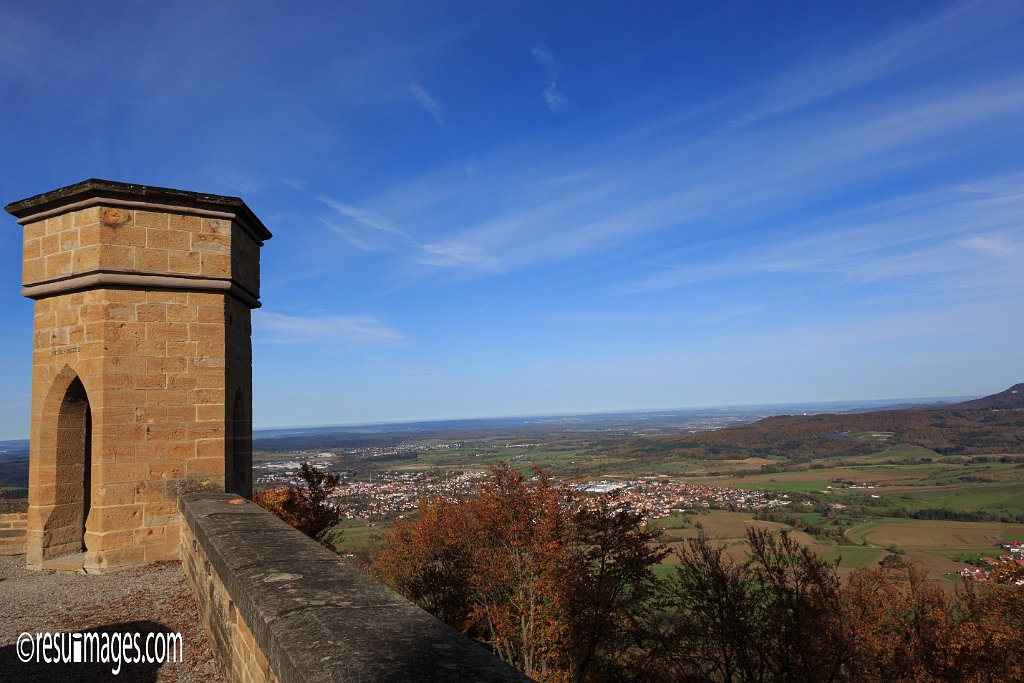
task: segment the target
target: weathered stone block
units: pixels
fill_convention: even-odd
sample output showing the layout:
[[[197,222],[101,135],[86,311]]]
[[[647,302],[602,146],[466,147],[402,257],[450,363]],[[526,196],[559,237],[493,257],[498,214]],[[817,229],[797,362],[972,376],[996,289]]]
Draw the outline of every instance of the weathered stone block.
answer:
[[[94,507],[92,511],[90,521],[94,522],[92,528],[98,532],[120,531],[134,529],[142,525],[142,507],[132,504],[117,506]]]
[[[201,273],[201,257],[199,252],[168,250],[168,267],[171,272],[191,275],[195,275]]]
[[[45,272],[47,278],[57,278],[69,275],[71,274],[72,255],[68,252],[58,252],[46,256],[46,267]]]
[[[136,267],[140,270],[152,272],[164,272],[168,271],[168,252],[164,249],[145,248],[136,250]]]
[[[134,215],[135,225],[153,228],[167,228],[169,225],[169,215],[164,212],[137,210]]]
[[[116,245],[116,243],[110,243],[103,246],[100,251],[100,268],[104,269],[113,270],[131,271],[135,270],[135,251],[131,246]]]
[[[151,248],[181,250],[188,250],[190,242],[190,236],[188,232],[177,230],[171,230],[151,229],[147,231],[147,246]]]
[[[116,484],[105,484],[98,487],[98,498],[95,502],[96,505],[126,505],[135,503],[135,483],[118,483]]]

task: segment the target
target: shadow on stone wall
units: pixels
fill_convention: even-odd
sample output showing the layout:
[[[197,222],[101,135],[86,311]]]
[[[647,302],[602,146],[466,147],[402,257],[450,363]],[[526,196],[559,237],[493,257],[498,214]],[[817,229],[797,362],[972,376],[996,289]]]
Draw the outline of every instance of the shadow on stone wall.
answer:
[[[155,663],[127,663],[122,660],[116,676],[112,672],[118,665],[112,661],[108,663],[47,663],[41,660],[23,663],[19,657],[19,644],[0,647],[0,681],[37,682],[79,682],[83,683],[121,681],[148,683],[156,681],[160,667],[185,666],[181,662]],[[151,634],[168,634],[173,632],[162,624],[150,621],[132,621],[79,631],[75,633],[139,634],[139,646],[145,649],[146,637]],[[184,657],[187,664],[189,653],[185,650]],[[132,656],[136,656],[139,652],[133,649]]]

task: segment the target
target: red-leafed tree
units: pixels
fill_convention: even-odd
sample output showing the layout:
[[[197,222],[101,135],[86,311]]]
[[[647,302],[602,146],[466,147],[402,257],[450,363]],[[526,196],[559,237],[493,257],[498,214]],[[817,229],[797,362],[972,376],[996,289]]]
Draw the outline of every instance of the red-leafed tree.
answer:
[[[656,534],[640,524],[640,515],[606,505],[593,511],[580,506],[572,490],[555,484],[540,470],[532,483],[504,463],[491,469],[477,496],[451,501],[432,499],[422,501],[418,520],[401,520],[385,537],[386,548],[375,561],[376,571],[392,586],[453,626],[488,645],[496,654],[538,680],[586,680],[612,677],[614,671],[627,668],[641,605],[652,597],[656,583],[650,568],[664,557],[666,551],[658,544]]]

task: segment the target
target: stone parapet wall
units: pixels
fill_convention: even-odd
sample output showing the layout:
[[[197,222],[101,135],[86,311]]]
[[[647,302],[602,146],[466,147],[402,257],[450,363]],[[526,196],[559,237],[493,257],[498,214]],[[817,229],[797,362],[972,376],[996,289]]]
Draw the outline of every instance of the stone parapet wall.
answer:
[[[248,683],[279,683],[279,679],[271,670],[266,656],[255,640],[254,636],[238,612],[227,590],[207,558],[204,548],[197,540],[187,524],[181,524],[181,556],[182,568],[195,596],[199,613],[210,639],[211,648],[215,652],[219,667],[227,680]]]
[[[223,673],[228,681],[279,681],[283,683],[333,681],[518,681],[530,680],[486,650],[253,503],[241,502],[229,494],[189,494],[181,497],[181,560]]]
[[[0,514],[0,555],[19,555],[25,553],[26,541],[27,513]]]

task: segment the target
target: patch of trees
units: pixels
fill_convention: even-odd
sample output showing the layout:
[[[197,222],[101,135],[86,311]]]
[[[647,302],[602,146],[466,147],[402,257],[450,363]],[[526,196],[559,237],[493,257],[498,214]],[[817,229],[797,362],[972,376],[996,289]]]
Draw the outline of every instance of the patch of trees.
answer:
[[[479,496],[452,501],[424,499],[418,520],[402,520],[385,536],[386,548],[376,559],[372,570],[395,588],[536,679],[550,681],[798,681],[991,680],[1012,677],[1024,655],[1024,590],[1012,586],[989,588],[967,584],[951,599],[912,564],[892,559],[883,567],[857,570],[847,582],[839,578],[835,563],[825,561],[787,535],[751,528],[746,536],[750,554],[740,559],[702,532],[678,551],[678,566],[666,581],[656,579],[653,569],[668,553],[655,530],[643,524],[640,516],[607,499],[598,506],[582,506],[578,493],[553,483],[540,471],[532,482],[503,465],[493,469]]]
[[[404,451],[400,452],[375,455],[368,455],[362,458],[363,460],[367,460],[375,462],[392,462],[410,460],[417,460],[420,454],[418,451]]]
[[[254,501],[306,535],[326,544],[329,532],[340,522],[342,514],[327,500],[331,490],[340,484],[340,476],[315,468],[305,462],[300,465],[298,476],[303,483],[301,487],[284,486],[264,489],[253,496]],[[329,539],[335,544],[341,541],[336,533]]]
[[[29,475],[29,459],[0,462],[0,486],[5,487],[10,487],[15,490],[8,491],[9,498],[23,498],[27,496],[27,490]]]
[[[906,516],[914,519],[975,522],[1024,523],[1024,515],[1013,515],[1008,513],[998,514],[982,511],[955,510],[947,508],[925,508],[906,511]]]
[[[845,583],[838,578],[835,567],[789,537],[762,530],[749,531],[750,556],[743,560],[732,559],[723,547],[702,536],[690,541],[681,553],[677,575],[668,582],[666,611],[652,637],[650,680],[753,681],[842,681],[1003,680],[1016,676],[1015,662],[1024,650],[1019,634],[1024,592],[1017,588],[981,589],[970,583],[952,600],[918,568],[893,556],[884,567],[857,570]],[[992,649],[996,643],[1010,651]]]
[[[376,559],[373,570],[390,585],[460,631],[484,643],[498,655],[532,677],[544,680],[624,679],[632,669],[636,648],[644,636],[643,620],[657,596],[658,584],[652,569],[668,552],[637,514],[608,500],[594,509],[571,504],[575,493],[555,484],[539,471],[533,484],[504,464],[495,468],[477,496],[456,501],[439,498],[422,500],[417,521],[401,520],[384,536],[386,548]]]

